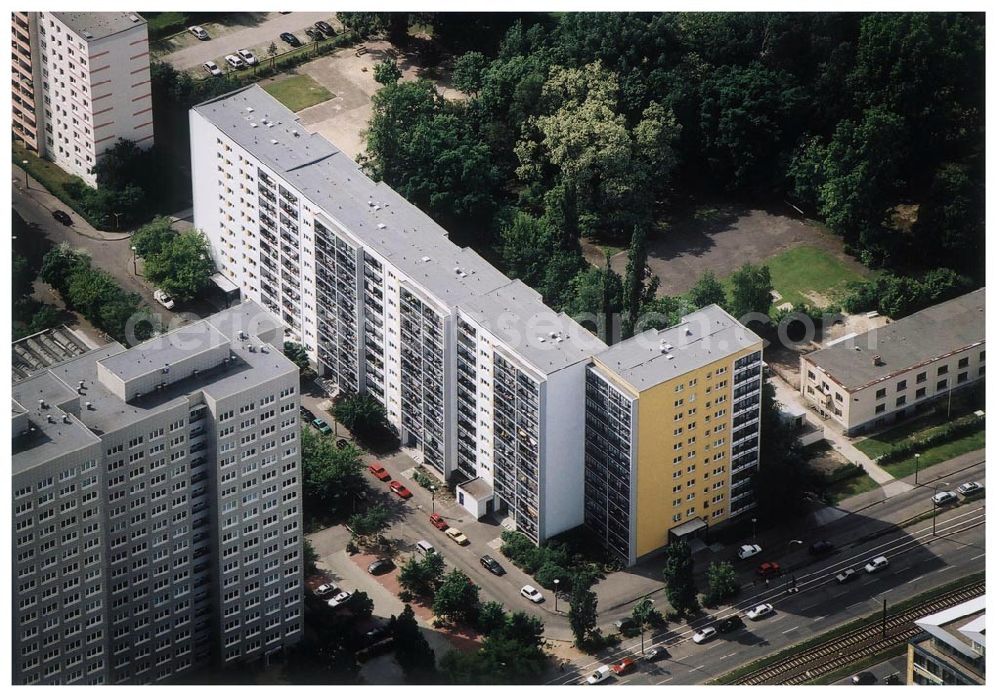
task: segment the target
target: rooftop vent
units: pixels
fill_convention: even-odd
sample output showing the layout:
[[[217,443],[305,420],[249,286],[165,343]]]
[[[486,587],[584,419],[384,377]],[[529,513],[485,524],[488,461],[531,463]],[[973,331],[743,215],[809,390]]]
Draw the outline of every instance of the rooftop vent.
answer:
[[[162,373],[164,374],[168,374],[170,369],[170,365],[169,363],[165,363],[162,369]]]
[[[291,132],[294,137],[299,137],[300,135],[298,131],[295,130],[291,131]]]
[[[239,332],[238,330],[238,337],[241,341],[242,340],[246,339],[247,337],[246,333],[244,331],[240,330]]]
[[[81,390],[82,389],[85,387],[85,380],[80,380],[78,384],[78,386]]]
[[[64,414],[62,418],[64,424],[71,424],[71,420],[69,416]]]
[[[254,112],[254,108],[251,106],[246,107],[246,112],[250,113]]]
[[[872,360],[873,366],[879,366],[883,365],[883,361],[881,356],[879,355],[873,355]]]
[[[252,344],[248,346],[248,351],[252,353],[255,353],[256,351],[256,347]]]
[[[88,31],[83,31],[82,33],[85,38],[88,39],[92,39],[93,35]]]
[[[428,256],[424,256],[421,258],[423,262],[427,262],[431,261],[431,258]]]
[[[275,139],[270,139],[271,144],[276,145],[278,144],[278,141]]]
[[[133,13],[132,13],[128,15],[129,19],[134,23],[139,23],[141,20],[139,16]]]
[[[386,224],[382,223],[380,223],[376,225],[378,229],[386,229]]]
[[[55,421],[52,415],[51,414],[47,414],[46,417],[48,423],[55,423]]]
[[[251,128],[257,128],[258,126],[258,124],[254,122],[251,122]]]
[[[543,336],[539,335],[537,338],[537,340],[541,343],[542,343],[546,342],[546,338]]]
[[[261,345],[260,348],[260,352],[265,354],[268,353],[268,349],[267,351],[266,345]]]
[[[85,408],[88,410],[92,410],[93,408],[93,403],[89,401],[85,403]]]
[[[43,409],[47,408],[48,405],[46,403],[44,399],[40,399],[38,402],[39,406],[39,408]]]

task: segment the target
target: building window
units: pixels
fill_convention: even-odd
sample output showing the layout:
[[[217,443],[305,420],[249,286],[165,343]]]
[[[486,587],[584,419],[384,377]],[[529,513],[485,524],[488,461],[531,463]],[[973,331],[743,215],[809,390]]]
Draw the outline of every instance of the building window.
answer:
[[[841,402],[843,402],[843,396],[839,393],[835,393],[835,397],[836,401]]]
[[[901,391],[906,389],[907,385],[907,381],[906,380],[902,380],[897,383],[897,391]]]
[[[881,399],[885,397],[886,395],[886,390],[887,389],[883,388],[876,391],[876,399]]]
[[[811,371],[807,371],[807,375],[810,380],[815,380],[815,374]]]
[[[899,407],[905,405],[906,401],[906,396],[901,396],[897,398],[896,403],[896,407]]]
[[[963,372],[958,375],[957,383],[961,384],[962,383],[966,382],[968,379],[968,372]]]
[[[985,357],[986,353],[984,349],[983,351],[980,352],[979,360],[981,362],[985,361]]]
[[[943,365],[938,367],[937,371],[937,375],[939,376],[944,375],[948,372],[948,367],[947,365]]]
[[[969,359],[968,357],[964,357],[959,360],[958,364],[958,368],[967,368],[969,364]]]
[[[926,372],[922,372],[917,375],[916,381],[918,384],[922,383],[926,381],[927,376]]]
[[[915,399],[919,399],[924,398],[926,394],[926,388],[921,388],[916,391]]]
[[[877,404],[875,407],[875,414],[880,414],[885,412],[885,404],[883,403],[881,404]]]
[[[948,383],[947,379],[945,379],[937,382],[936,389],[938,392],[947,388]]]

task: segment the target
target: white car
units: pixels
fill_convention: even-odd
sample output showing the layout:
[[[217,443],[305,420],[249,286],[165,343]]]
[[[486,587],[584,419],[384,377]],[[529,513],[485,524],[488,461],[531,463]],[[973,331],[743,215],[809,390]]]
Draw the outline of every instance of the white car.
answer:
[[[225,61],[234,69],[241,69],[247,67],[246,63],[238,56],[234,54],[230,54],[225,56]]]
[[[758,620],[774,613],[774,607],[770,604],[764,604],[759,605],[747,612],[747,617],[752,620]]]
[[[212,76],[220,76],[223,74],[222,71],[217,64],[213,61],[208,61],[203,64],[204,69]]]
[[[321,598],[329,597],[341,593],[342,590],[336,585],[331,583],[327,583],[317,587],[314,591],[315,595]]]
[[[327,601],[328,606],[332,608],[336,608],[340,606],[350,599],[352,595],[351,592],[342,591],[335,596],[331,599]]]
[[[759,554],[762,550],[761,546],[754,544],[750,545],[742,545],[738,552],[739,559],[744,560]]]
[[[965,497],[969,497],[978,494],[984,490],[984,485],[976,481],[965,483],[959,486],[957,490],[958,493]]]
[[[173,308],[175,304],[172,298],[164,291],[160,289],[156,289],[153,295],[155,300],[165,307],[168,310]]]
[[[715,628],[711,626],[706,626],[695,633],[692,637],[693,642],[697,644],[702,644],[714,638],[718,634]]]
[[[586,683],[589,685],[595,685],[603,682],[612,676],[612,672],[610,666],[604,665],[595,670],[590,676],[587,677]]]
[[[469,539],[459,530],[453,527],[449,527],[445,532],[446,535],[459,545],[466,545],[469,543]]]
[[[211,38],[205,29],[200,26],[197,25],[189,27],[188,31],[200,40],[208,40]]]
[[[943,491],[937,493],[932,496],[932,501],[935,506],[944,506],[953,503],[958,500],[958,495],[952,491]]]
[[[889,566],[889,560],[884,556],[877,556],[868,562],[865,566],[865,571],[869,573],[874,573],[886,568]]]
[[[535,603],[542,603],[544,600],[544,596],[536,589],[530,585],[525,585],[520,589],[520,594],[527,599]]]
[[[255,65],[259,62],[256,56],[248,49],[244,49],[237,50],[237,55],[249,66]]]

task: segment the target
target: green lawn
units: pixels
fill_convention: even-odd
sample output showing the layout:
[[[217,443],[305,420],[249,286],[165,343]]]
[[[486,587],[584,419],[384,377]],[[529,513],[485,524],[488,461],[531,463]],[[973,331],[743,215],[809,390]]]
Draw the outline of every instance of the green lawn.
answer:
[[[263,86],[266,91],[291,110],[296,112],[335,97],[332,93],[308,75],[294,75],[284,79],[269,83]]]
[[[833,497],[837,503],[849,497],[876,489],[879,485],[874,480],[865,473],[857,475],[826,486],[825,492]]]
[[[809,245],[802,245],[781,252],[762,262],[769,267],[773,288],[783,297],[779,303],[788,302],[794,304],[802,303],[816,305],[803,294],[810,292],[821,294],[829,298],[833,292],[842,288],[849,282],[864,280],[863,276],[850,268],[842,261],[828,251]]]
[[[918,461],[920,469],[925,468],[974,450],[984,449],[986,444],[986,434],[985,427],[979,431],[951,442],[923,450]],[[916,458],[910,458],[902,461],[881,466],[896,478],[912,476],[916,463]]]

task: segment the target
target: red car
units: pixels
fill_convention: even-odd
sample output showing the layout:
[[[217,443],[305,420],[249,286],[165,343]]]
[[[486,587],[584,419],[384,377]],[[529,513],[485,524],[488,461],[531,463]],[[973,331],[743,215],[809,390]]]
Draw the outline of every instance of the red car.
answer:
[[[411,497],[412,493],[401,483],[397,481],[393,480],[389,486],[391,491],[396,494],[403,499],[407,499]]]
[[[385,468],[376,462],[369,465],[368,468],[369,472],[381,481],[386,481],[391,479],[391,476]]]
[[[636,664],[635,660],[630,657],[626,657],[619,662],[611,666],[612,671],[617,675],[623,675],[629,673],[635,668]]]
[[[434,527],[442,531],[446,530],[449,526],[447,522],[443,518],[441,515],[435,513],[429,516],[430,521]]]
[[[781,573],[781,569],[780,564],[773,562],[764,562],[757,569],[757,574],[766,578],[778,575]]]

